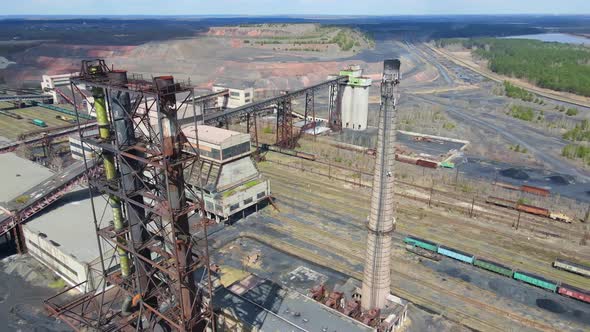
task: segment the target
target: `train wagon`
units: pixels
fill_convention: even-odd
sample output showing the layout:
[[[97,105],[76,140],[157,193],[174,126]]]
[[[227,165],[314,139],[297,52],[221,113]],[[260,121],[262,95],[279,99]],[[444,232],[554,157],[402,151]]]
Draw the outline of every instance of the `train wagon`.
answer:
[[[518,202],[510,200],[492,196],[488,196],[486,199],[486,203],[495,205],[503,207],[515,209]]]
[[[547,217],[551,216],[550,215],[550,213],[548,209],[543,208],[535,206],[524,204],[517,204],[516,209],[525,212],[532,214]]]
[[[437,252],[438,246],[438,245],[432,242],[422,239],[416,237],[408,236],[404,239],[405,244],[409,244],[425,249],[435,252]]]
[[[433,161],[423,159],[419,159],[416,161],[416,165],[423,167],[429,168],[433,168],[434,169],[438,167],[438,163]]]
[[[550,190],[543,188],[526,185],[522,185],[521,188],[522,191],[525,192],[541,196],[546,197],[550,195]]]
[[[440,261],[442,257],[442,256],[434,251],[434,252],[414,245],[412,244],[407,244],[406,246],[406,250],[417,255],[436,261]]]
[[[33,119],[31,122],[35,125],[41,127],[47,127],[47,125],[43,120],[37,119]]]
[[[561,283],[558,289],[558,293],[565,296],[569,297],[588,303],[590,303],[590,292],[567,284]]]
[[[473,264],[474,259],[474,255],[454,249],[446,247],[440,246],[439,246],[437,252],[442,255],[461,261],[469,264]]]
[[[556,259],[553,263],[553,267],[557,269],[561,269],[569,272],[574,273],[590,278],[590,267],[560,259]]]
[[[548,290],[552,292],[557,292],[557,282],[549,280],[539,276],[527,272],[519,271],[515,271],[513,277],[514,279],[542,288]]]
[[[479,258],[475,258],[473,265],[477,266],[483,269],[497,273],[511,278],[513,277],[514,272],[511,268],[495,262]]]
[[[441,162],[440,165],[442,168],[453,169],[455,168],[455,164],[453,162],[445,161],[446,162]]]

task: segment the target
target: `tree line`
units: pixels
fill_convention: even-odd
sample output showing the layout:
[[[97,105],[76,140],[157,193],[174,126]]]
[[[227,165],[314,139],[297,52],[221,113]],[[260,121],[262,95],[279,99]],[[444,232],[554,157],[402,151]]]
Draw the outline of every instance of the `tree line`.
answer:
[[[467,48],[472,50],[474,54],[488,60],[489,69],[499,74],[524,79],[540,87],[560,91],[568,92],[585,96],[590,96],[590,49],[582,46],[560,43],[552,43],[533,40],[519,39],[475,38],[473,39],[443,39],[437,41],[437,45],[443,47],[453,44],[460,44]]]

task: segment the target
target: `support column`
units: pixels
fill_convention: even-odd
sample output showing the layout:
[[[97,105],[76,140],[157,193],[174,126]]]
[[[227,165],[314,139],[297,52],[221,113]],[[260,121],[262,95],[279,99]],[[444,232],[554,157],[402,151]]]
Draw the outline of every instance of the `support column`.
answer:
[[[166,190],[169,216],[165,222],[168,228],[164,237],[169,237],[171,244],[173,244],[172,255],[176,256],[178,276],[176,282],[176,290],[185,326],[194,326],[191,322],[198,314],[197,309],[200,303],[196,295],[196,287],[191,269],[193,264],[192,254],[189,250],[190,233],[187,212],[181,212],[181,208],[186,206],[185,187],[182,162],[180,162],[182,149],[179,138],[181,130],[177,122],[177,114],[174,77],[170,76],[154,77],[155,85],[159,92],[159,107],[161,114],[160,124],[161,123],[163,138],[163,156],[166,160]]]

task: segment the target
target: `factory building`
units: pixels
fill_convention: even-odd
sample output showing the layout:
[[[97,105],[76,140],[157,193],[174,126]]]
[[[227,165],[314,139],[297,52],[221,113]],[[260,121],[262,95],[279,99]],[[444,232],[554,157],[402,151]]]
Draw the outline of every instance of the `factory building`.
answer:
[[[285,288],[278,284],[254,275],[250,275],[245,278],[237,281],[228,287],[220,287],[215,290],[213,298],[213,305],[219,313],[217,317],[218,331],[336,331],[367,332],[376,331],[376,329],[343,314],[337,310],[328,307],[299,292]]]
[[[218,97],[217,105],[221,107],[228,108],[236,108],[252,102],[254,97],[254,89],[251,87],[239,88],[235,87],[231,87],[225,84],[217,84],[212,87],[213,92],[219,92],[225,90],[229,90],[229,97],[222,96]]]
[[[51,96],[53,100],[53,104],[67,104],[72,105],[75,101],[78,105],[78,109],[85,109],[90,115],[92,108],[92,104],[93,100],[89,93],[86,93],[86,87],[81,85],[77,85],[77,88],[85,95],[83,96],[79,94],[81,93],[72,91],[70,84],[70,78],[79,75],[79,73],[67,73],[69,74],[53,75],[42,75],[41,88],[44,93]],[[91,114],[91,115],[95,116],[95,114]]]
[[[100,256],[96,240],[95,228],[91,214],[92,207],[87,188],[79,187],[67,195],[53,208],[46,213],[41,214],[24,224],[23,229],[25,244],[30,255],[53,271],[71,286],[75,286],[81,293],[96,290],[102,280],[101,275]],[[104,209],[106,214],[111,214],[110,209]],[[102,247],[108,250],[108,245]]]
[[[342,127],[354,130],[364,130],[367,128],[368,114],[369,90],[372,83],[372,79],[361,76],[363,71],[359,65],[351,65],[346,69],[339,72],[339,76],[348,76],[348,82],[340,85],[339,89],[343,89],[341,106],[342,108]]]
[[[70,78],[77,75],[77,73],[68,73],[70,74],[52,75],[42,75],[41,88],[44,93],[52,96],[54,104],[58,104],[62,103],[67,102],[63,97],[59,95],[55,88],[62,89],[70,89]]]
[[[251,156],[251,148],[250,135],[211,126],[197,125],[199,142],[195,142],[195,126],[188,126],[182,129],[188,141],[184,149],[188,152],[198,149],[201,159],[199,164],[187,169],[185,176],[196,192],[202,187],[204,194],[206,214],[217,221],[226,220],[231,216],[257,204],[262,201],[267,200],[270,195],[270,182],[260,174]]]

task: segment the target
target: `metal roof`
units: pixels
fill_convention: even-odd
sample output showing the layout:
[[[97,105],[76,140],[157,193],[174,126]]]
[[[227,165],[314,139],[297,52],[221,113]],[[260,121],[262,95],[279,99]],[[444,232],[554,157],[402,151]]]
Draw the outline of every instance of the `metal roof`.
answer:
[[[0,183],[2,187],[0,191],[0,202],[7,202],[17,197],[24,192],[55,174],[51,170],[24,158],[20,158],[13,152],[0,154]]]
[[[247,134],[216,127],[204,125],[199,125],[197,126],[199,141],[201,141],[216,144],[222,144],[226,140],[234,136],[247,136],[249,140],[249,135]],[[187,138],[194,140],[194,125],[189,125],[182,129]]]
[[[259,282],[240,295],[222,287],[215,291],[214,302],[214,307],[229,311],[243,323],[258,331],[352,331],[374,331],[374,329],[325,306],[300,293],[285,288],[269,280],[259,278]],[[248,281],[252,286],[252,280]]]
[[[87,188],[79,187],[74,187],[76,188],[42,213],[36,216],[24,225],[24,227],[35,233],[43,233],[47,236],[45,240],[51,240],[59,245],[58,249],[64,253],[72,256],[78,261],[82,263],[89,263],[94,261],[99,255],[93,219],[91,201]],[[100,198],[95,198],[95,207],[98,215],[104,214],[103,221],[112,220],[112,211],[105,200]]]

